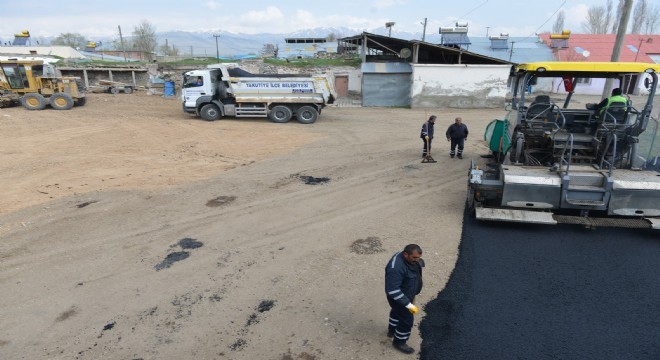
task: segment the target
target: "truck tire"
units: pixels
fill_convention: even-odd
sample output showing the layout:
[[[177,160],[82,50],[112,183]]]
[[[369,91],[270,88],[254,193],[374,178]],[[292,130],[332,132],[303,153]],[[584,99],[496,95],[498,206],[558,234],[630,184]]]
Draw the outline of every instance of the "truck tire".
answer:
[[[283,105],[279,105],[272,108],[270,112],[269,117],[272,122],[279,123],[285,123],[289,121],[292,117],[292,112],[290,108]]]
[[[22,106],[28,110],[40,110],[44,109],[47,104],[47,100],[40,94],[36,93],[27,93],[21,97],[20,101]]]
[[[129,86],[123,88],[125,94],[131,94],[133,92],[133,88],[131,87],[127,87]]]
[[[72,108],[74,104],[74,101],[70,95],[65,93],[55,93],[50,98],[50,104],[53,109],[58,110],[68,110]]]
[[[119,88],[115,87],[111,87],[109,91],[110,91],[110,93],[114,95],[119,94],[120,91]]]
[[[211,121],[217,120],[221,118],[221,114],[219,108],[214,104],[207,104],[202,107],[200,111],[200,115],[204,120]]]
[[[310,124],[315,122],[317,119],[319,115],[318,111],[314,107],[310,106],[304,106],[300,108],[299,108],[296,115],[297,119],[300,123],[306,124]]]

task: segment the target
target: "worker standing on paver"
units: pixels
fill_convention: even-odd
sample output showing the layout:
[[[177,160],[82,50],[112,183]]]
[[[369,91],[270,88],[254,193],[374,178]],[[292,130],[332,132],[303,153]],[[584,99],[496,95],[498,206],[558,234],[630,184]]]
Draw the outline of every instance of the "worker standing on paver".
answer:
[[[415,303],[415,296],[421,292],[423,286],[422,275],[422,269],[424,266],[424,262],[421,258],[422,254],[422,250],[420,246],[415,244],[407,244],[402,252],[398,252],[390,259],[385,269],[385,289],[388,302],[391,308],[389,316],[388,329],[387,336],[393,338],[393,346],[398,350],[407,354],[412,354],[415,350],[406,343],[410,336],[414,321],[414,316],[419,310]]]
[[[430,153],[431,145],[434,133],[434,124],[436,119],[436,115],[431,115],[427,121],[422,125],[421,133],[420,136],[423,141],[423,151],[422,158],[426,158]]]
[[[446,132],[447,141],[451,141],[450,157],[453,158],[457,154],[458,159],[462,159],[462,155],[464,147],[464,143],[467,138],[469,133],[468,129],[466,125],[462,123],[462,117],[455,117],[455,123],[449,126]],[[456,146],[458,149],[456,153]]]

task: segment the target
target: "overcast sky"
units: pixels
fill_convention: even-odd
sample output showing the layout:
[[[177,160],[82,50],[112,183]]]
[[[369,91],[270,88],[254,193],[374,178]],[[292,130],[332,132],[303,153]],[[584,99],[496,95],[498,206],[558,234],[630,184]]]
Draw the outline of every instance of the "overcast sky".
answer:
[[[13,40],[13,34],[25,29],[30,31],[33,37],[54,36],[68,32],[80,33],[90,40],[100,36],[113,37],[118,35],[117,26],[121,25],[123,33],[127,35],[143,20],[148,20],[158,32],[174,30],[193,31],[228,31],[236,33],[285,33],[319,27],[345,27],[361,30],[384,28],[385,22],[396,22],[391,32],[394,36],[397,31],[422,32],[424,18],[428,19],[427,34],[436,34],[440,26],[453,26],[456,21],[467,22],[471,36],[481,36],[508,33],[512,36],[527,36],[539,32],[551,30],[558,10],[563,9],[566,14],[565,27],[579,34],[589,6],[606,4],[606,0],[459,0],[341,0],[327,1],[282,0],[274,1],[254,0],[232,1],[210,0],[114,0],[110,1],[80,0],[53,1],[33,0],[23,0],[7,7],[9,0],[0,0],[0,4],[4,4],[0,17],[0,39]]]

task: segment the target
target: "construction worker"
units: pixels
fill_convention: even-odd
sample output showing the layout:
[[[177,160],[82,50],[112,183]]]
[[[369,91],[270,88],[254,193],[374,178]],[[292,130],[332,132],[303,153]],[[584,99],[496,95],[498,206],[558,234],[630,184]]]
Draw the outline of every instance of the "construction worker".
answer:
[[[420,137],[423,141],[423,149],[422,158],[426,158],[430,153],[431,145],[434,133],[434,124],[436,119],[436,115],[431,115],[429,118],[422,126]]]
[[[390,259],[385,269],[385,286],[386,296],[391,309],[389,315],[388,329],[387,336],[393,339],[393,346],[398,350],[407,354],[412,354],[415,350],[406,343],[410,336],[414,321],[414,316],[419,310],[415,303],[415,296],[421,292],[423,286],[422,275],[422,270],[424,263],[421,258],[422,254],[422,250],[420,246],[415,244],[407,244],[402,252],[398,252]]]
[[[629,106],[630,104],[628,98],[622,95],[622,88],[613,88],[611,94],[611,96],[603,100],[598,104],[593,107],[595,116],[595,120],[591,124],[591,134],[595,133],[598,127],[602,122],[606,120],[604,115],[607,109],[615,103],[621,104],[623,106]]]
[[[451,141],[450,157],[453,158],[457,154],[458,159],[462,159],[462,155],[464,147],[464,143],[467,138],[469,133],[468,129],[466,125],[462,123],[462,117],[455,117],[455,123],[449,126],[446,132],[447,141]],[[458,147],[458,151],[456,153],[456,147]]]
[[[621,88],[614,88],[611,93],[611,96],[605,99],[596,105],[596,110],[595,108],[596,113],[600,116],[614,103],[622,103],[627,106],[629,102],[627,97],[623,96]]]

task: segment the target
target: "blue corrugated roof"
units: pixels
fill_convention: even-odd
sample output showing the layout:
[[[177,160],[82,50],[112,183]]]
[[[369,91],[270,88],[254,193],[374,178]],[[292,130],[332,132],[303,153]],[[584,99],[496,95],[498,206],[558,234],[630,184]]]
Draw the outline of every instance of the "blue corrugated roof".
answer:
[[[507,42],[508,49],[491,49],[491,40],[487,37],[470,37],[472,45],[462,47],[474,53],[515,63],[524,63],[542,61],[553,61],[554,57],[551,49],[536,37],[510,37]],[[510,53],[513,44],[513,54]]]

